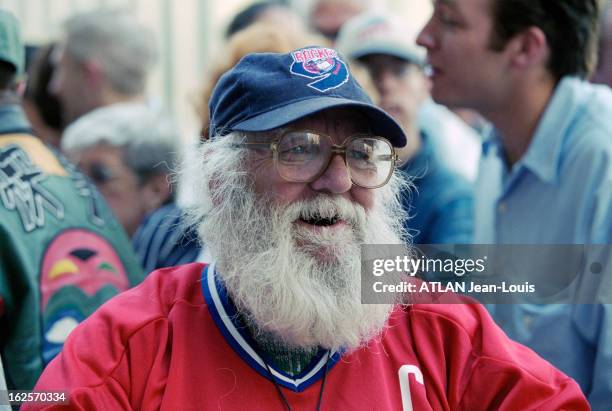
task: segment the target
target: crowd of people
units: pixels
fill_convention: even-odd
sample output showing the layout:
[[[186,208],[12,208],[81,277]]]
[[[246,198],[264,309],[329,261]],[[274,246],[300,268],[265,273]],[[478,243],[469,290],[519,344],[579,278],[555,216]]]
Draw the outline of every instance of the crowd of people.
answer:
[[[63,38],[27,54],[17,19],[0,8],[0,407],[2,389],[65,393],[60,402],[25,401],[22,409],[153,409],[610,410],[612,404],[612,268],[607,248],[612,244],[612,18],[612,0],[436,0],[428,22],[421,28],[364,0],[314,0],[306,19],[282,1],[267,0],[254,3],[236,14],[225,30],[223,55],[204,77],[202,96],[195,108],[201,119],[201,133],[186,149],[175,120],[146,91],[147,76],[160,57],[152,32],[127,11],[96,10],[74,15],[65,22]],[[522,271],[542,270],[542,261],[556,257],[538,246],[572,245],[584,247],[586,271],[564,289],[564,304],[482,304],[462,296],[453,304],[423,304],[402,293],[383,305],[363,303],[363,245],[395,245],[411,253],[421,244],[460,245],[528,245],[535,257],[518,265]]]

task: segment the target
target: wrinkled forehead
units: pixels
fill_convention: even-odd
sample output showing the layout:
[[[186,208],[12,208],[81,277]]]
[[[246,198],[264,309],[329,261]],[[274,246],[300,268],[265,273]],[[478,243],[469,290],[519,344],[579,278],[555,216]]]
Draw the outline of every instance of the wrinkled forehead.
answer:
[[[345,137],[354,134],[368,133],[371,129],[370,122],[365,114],[356,109],[329,109],[312,115],[291,123],[284,127],[284,129],[306,129],[323,133],[332,136],[337,135]]]
[[[317,132],[328,135],[335,141],[340,142],[344,141],[348,137],[357,134],[370,134],[373,125],[366,115],[357,109],[334,108],[322,111],[293,122],[279,128],[273,130],[260,132],[248,132],[249,140],[256,142],[265,142],[277,139],[284,133],[291,130],[305,130]]]

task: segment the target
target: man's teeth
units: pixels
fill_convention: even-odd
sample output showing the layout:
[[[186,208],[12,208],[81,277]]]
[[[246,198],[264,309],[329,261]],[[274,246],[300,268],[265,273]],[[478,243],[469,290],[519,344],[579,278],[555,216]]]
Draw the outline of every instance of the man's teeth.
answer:
[[[301,220],[305,222],[308,224],[320,226],[329,226],[334,224],[340,219],[336,216],[335,216],[331,218],[328,218],[319,217],[303,219]]]

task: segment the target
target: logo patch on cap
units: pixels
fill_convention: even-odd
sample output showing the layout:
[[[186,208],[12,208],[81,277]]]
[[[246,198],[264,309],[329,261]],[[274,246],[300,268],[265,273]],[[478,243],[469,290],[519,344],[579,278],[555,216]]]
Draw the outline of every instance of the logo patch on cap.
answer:
[[[310,48],[302,49],[292,52],[293,62],[290,69],[290,73],[300,76],[317,80],[308,84],[308,86],[321,92],[325,92],[339,87],[348,81],[350,75],[347,66],[339,57],[334,49],[314,47]]]

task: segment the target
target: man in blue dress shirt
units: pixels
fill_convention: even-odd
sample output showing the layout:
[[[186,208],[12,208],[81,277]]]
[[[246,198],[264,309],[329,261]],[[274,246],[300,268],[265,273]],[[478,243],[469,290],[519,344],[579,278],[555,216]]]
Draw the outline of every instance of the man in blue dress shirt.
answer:
[[[418,43],[427,48],[433,83],[432,94],[436,101],[450,106],[476,109],[496,127],[484,145],[475,201],[475,242],[495,244],[583,244],[589,246],[612,243],[612,93],[608,87],[591,85],[584,81],[595,65],[599,5],[597,0],[439,0],[434,3],[434,14],[418,36]],[[529,346],[579,382],[595,410],[609,410],[612,403],[612,315],[610,303],[610,264],[604,265],[597,285],[590,279],[581,282],[598,291],[590,305],[499,305],[491,307],[492,314],[510,336]]]

